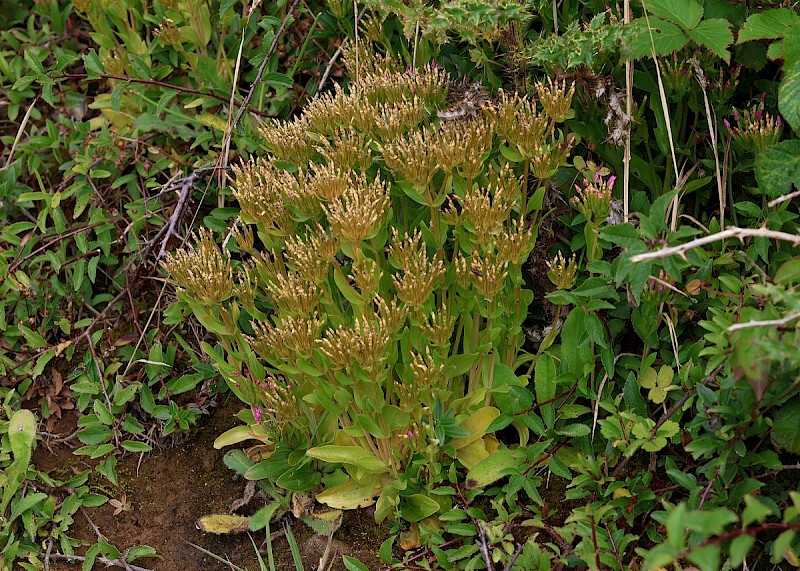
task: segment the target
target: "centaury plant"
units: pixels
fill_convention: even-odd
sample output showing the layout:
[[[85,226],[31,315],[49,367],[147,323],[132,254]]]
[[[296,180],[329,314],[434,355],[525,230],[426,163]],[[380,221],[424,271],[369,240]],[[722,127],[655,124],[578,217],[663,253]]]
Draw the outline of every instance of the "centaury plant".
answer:
[[[296,492],[324,486],[316,499],[337,509],[376,504],[376,520],[392,516],[416,522],[447,508],[428,495],[439,482],[457,480],[459,466],[473,468],[501,446],[488,430],[500,411],[492,405],[495,396],[524,381],[513,373],[524,361],[522,325],[534,293],[525,288],[521,267],[534,245],[546,182],[568,158],[573,140],[558,127],[570,105],[573,90],[553,84],[539,86],[539,102],[506,92],[449,122],[439,115],[448,94],[448,75],[433,65],[411,70],[393,59],[371,56],[363,48],[348,54],[348,63],[359,68],[349,92],[342,89],[315,99],[298,119],[266,126],[263,133],[269,155],[248,160],[233,169],[234,194],[241,208],[240,225],[233,231],[236,247],[219,248],[210,233],[199,233],[195,245],[167,258],[166,266],[180,298],[220,343],[203,347],[233,392],[251,408],[239,415],[246,424],[219,437],[218,447],[253,438],[261,442],[247,452],[256,463],[245,475]]]

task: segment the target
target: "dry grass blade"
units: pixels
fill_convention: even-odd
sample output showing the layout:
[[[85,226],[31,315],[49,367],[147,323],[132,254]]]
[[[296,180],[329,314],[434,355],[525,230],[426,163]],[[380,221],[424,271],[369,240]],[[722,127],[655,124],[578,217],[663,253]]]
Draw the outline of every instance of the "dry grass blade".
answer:
[[[653,59],[656,69],[657,82],[659,90],[659,95],[670,147],[671,155],[676,181],[679,180],[680,176],[677,161],[671,124],[671,119],[667,103],[665,90],[663,82],[661,69],[656,52],[652,27],[650,23],[648,12],[645,3],[642,1],[643,10],[649,33],[651,42],[651,50]],[[671,206],[671,218],[670,227],[673,232],[677,229],[678,212],[680,200],[680,193],[677,192]]]
[[[718,148],[718,132],[715,117],[712,112],[707,94],[707,83],[702,69],[697,59],[693,57],[689,61],[693,69],[695,77],[701,88],[703,95],[705,111],[710,132],[711,141],[715,164],[715,174],[717,183],[718,197],[720,210],[719,219],[720,229],[724,230],[724,218],[726,206],[724,179],[721,172]]]
[[[0,168],[0,172],[7,169],[11,166],[17,145],[21,139],[31,115],[32,112],[38,101],[38,97],[32,101],[23,118],[18,129],[8,157],[5,164]]]

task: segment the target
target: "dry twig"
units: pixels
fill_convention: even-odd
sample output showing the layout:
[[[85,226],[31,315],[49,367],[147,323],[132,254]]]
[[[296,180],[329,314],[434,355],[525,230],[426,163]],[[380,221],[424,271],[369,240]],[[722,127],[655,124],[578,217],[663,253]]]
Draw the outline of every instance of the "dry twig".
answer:
[[[745,228],[731,227],[729,229],[676,246],[663,248],[659,250],[651,252],[636,255],[631,258],[631,262],[638,262],[656,259],[662,259],[674,255],[678,255],[685,259],[685,253],[689,250],[709,244],[714,242],[731,238],[737,238],[743,242],[745,238],[752,237],[762,237],[791,242],[795,245],[800,247],[800,235],[770,230],[766,228],[753,229]]]

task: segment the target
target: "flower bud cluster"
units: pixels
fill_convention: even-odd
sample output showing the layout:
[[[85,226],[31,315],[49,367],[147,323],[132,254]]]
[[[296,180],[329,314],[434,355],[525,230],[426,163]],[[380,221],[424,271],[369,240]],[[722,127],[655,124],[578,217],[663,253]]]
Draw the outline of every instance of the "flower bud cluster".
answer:
[[[754,108],[740,112],[733,108],[733,125],[727,118],[723,120],[725,126],[731,138],[732,144],[736,150],[750,152],[757,154],[767,148],[779,142],[783,128],[782,118],[778,115],[772,115],[765,111],[764,95],[762,94],[761,101]]]

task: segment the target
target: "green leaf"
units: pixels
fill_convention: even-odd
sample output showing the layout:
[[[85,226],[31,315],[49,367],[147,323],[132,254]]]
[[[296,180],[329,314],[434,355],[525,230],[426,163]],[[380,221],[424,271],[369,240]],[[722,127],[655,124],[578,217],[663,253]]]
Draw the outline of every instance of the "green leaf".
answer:
[[[699,44],[706,47],[727,63],[730,63],[730,52],[727,48],[732,44],[734,39],[731,30],[731,26],[728,20],[721,19],[716,19],[704,20],[694,29],[687,31],[689,37]]]
[[[629,25],[631,33],[628,43],[623,46],[623,53],[626,59],[640,59],[644,57],[651,57],[654,48],[656,55],[666,55],[680,50],[689,39],[681,28],[672,23],[653,16],[650,20],[650,28],[644,18],[638,18],[632,21]]]
[[[798,430],[798,418],[800,418],[800,400],[795,400],[781,406],[775,415],[771,435],[771,440],[776,447],[792,454],[800,454],[800,430]]]
[[[40,503],[48,497],[46,493],[39,492],[37,493],[30,494],[16,502],[11,502],[11,513],[8,520],[9,524],[22,514]]]
[[[486,434],[486,430],[493,421],[500,415],[500,411],[496,408],[489,406],[480,409],[461,422],[460,427],[468,432],[469,436],[453,439],[451,444],[456,451],[467,446],[481,438]]]
[[[417,522],[436,513],[439,509],[439,504],[434,500],[421,494],[415,494],[410,496],[401,498],[401,507],[403,519],[412,522]]]
[[[92,47],[89,52],[83,56],[84,66],[89,78],[96,78],[104,74],[104,67],[96,51]]]
[[[784,74],[778,90],[778,105],[780,113],[789,124],[796,130],[800,130],[800,60],[789,65],[788,60],[784,67]],[[796,34],[797,37],[792,40],[800,42],[800,34]]]
[[[766,504],[754,496],[747,494],[744,499],[746,506],[742,514],[742,526],[746,527],[755,522],[762,523],[772,514],[772,510],[769,505]]]
[[[336,509],[354,509],[371,506],[374,502],[374,498],[381,487],[374,480],[370,479],[363,483],[356,482],[355,480],[349,479],[343,483],[326,490],[317,496],[317,501]]]
[[[755,537],[748,534],[744,534],[735,538],[731,543],[729,549],[729,555],[732,568],[737,568],[742,565],[745,558],[755,542]]]
[[[601,238],[624,248],[632,248],[643,243],[636,228],[631,223],[625,223],[606,227],[601,230],[600,235]]]
[[[585,424],[576,423],[559,428],[556,432],[557,434],[574,438],[586,436],[590,433],[590,427]]]
[[[781,142],[768,148],[757,157],[755,167],[755,175],[761,192],[769,197],[774,198],[789,193],[793,184],[800,189],[800,140],[794,139]]]
[[[41,63],[31,52],[30,50],[25,50],[23,56],[25,61],[32,70],[41,75],[45,73],[45,71]]]
[[[703,10],[702,6],[693,0],[648,0],[643,3],[644,8],[654,15],[678,24],[688,30],[694,29],[699,23],[703,14]]]
[[[693,549],[687,557],[689,560],[698,565],[701,571],[718,571],[720,568],[720,546],[711,544]]]
[[[14,463],[21,466],[27,467],[30,462],[31,453],[35,439],[36,431],[36,417],[29,409],[20,409],[15,412],[8,423],[7,429],[12,453],[14,457]]]
[[[272,72],[270,73],[264,73],[262,81],[267,85],[283,87],[289,89],[293,88],[294,82],[293,78],[281,73]]]
[[[312,448],[306,452],[307,456],[321,460],[330,463],[340,463],[359,467],[370,472],[379,473],[388,472],[389,468],[385,463],[370,452],[358,446],[326,445]]]
[[[738,35],[737,44],[741,44],[745,42],[753,40],[774,39],[782,37],[785,31],[800,19],[796,12],[791,8],[783,8],[770,9],[763,12],[754,14],[748,17]]]
[[[776,272],[773,279],[778,284],[789,286],[800,282],[800,257],[795,257],[784,262]]]
[[[506,448],[501,448],[470,469],[467,475],[466,486],[469,489],[481,488],[489,485],[503,477],[512,473],[519,469],[522,452],[517,449],[513,450]]]
[[[348,555],[343,555],[343,562],[345,566],[348,571],[369,571],[369,568],[358,560],[352,557],[346,556]]]
[[[146,545],[129,548],[126,552],[125,559],[126,562],[131,563],[137,559],[146,558],[161,558],[153,547]]]
[[[122,441],[121,445],[124,450],[132,452],[148,452],[152,450],[152,447],[147,444],[143,442],[128,440],[124,440],[126,441]]]

